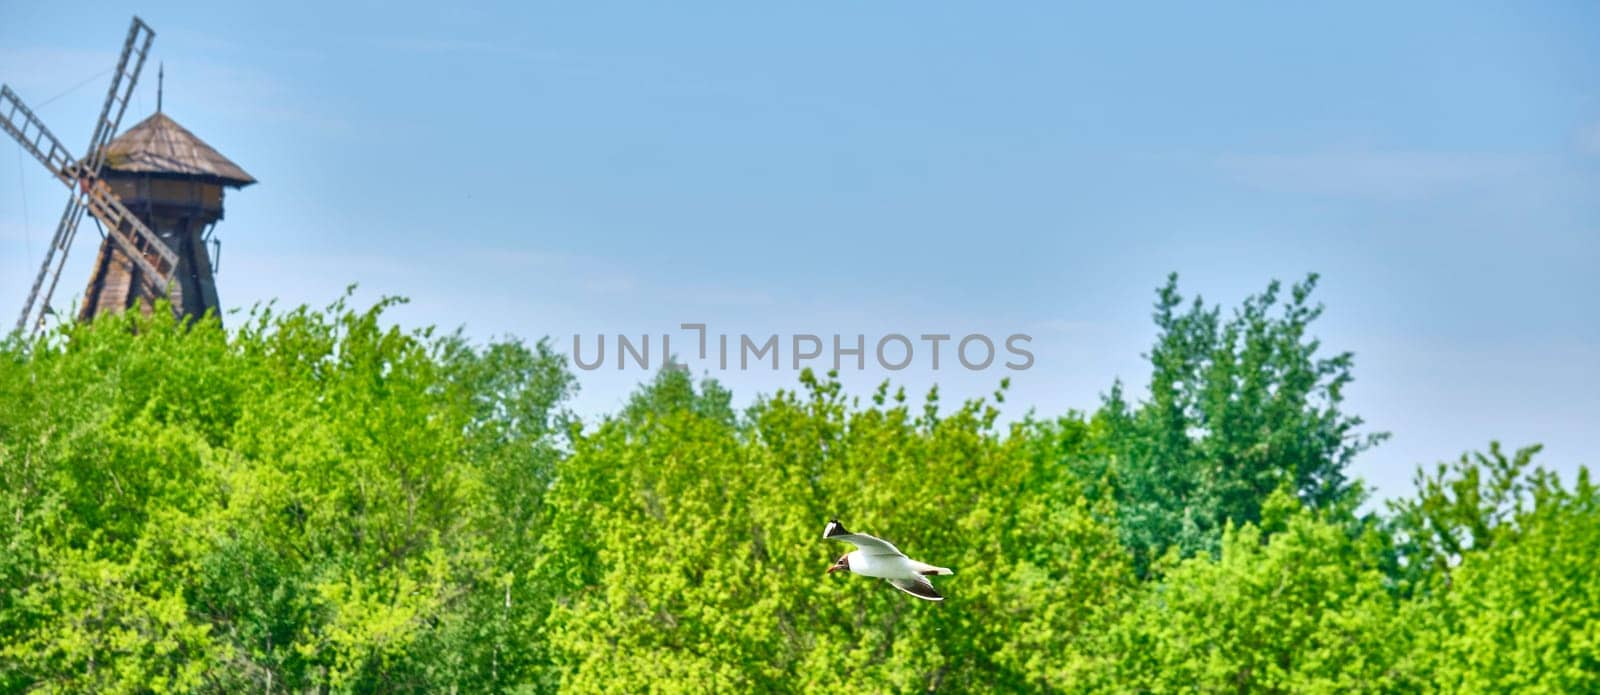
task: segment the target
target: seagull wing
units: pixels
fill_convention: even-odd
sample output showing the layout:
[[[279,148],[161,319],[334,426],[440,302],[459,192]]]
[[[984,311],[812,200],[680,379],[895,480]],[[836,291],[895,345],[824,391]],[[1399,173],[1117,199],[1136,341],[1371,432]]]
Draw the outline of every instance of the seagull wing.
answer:
[[[937,591],[930,581],[924,577],[914,577],[916,578],[892,579],[887,580],[896,588],[904,592],[922,599],[933,601],[942,601],[943,597]]]
[[[870,555],[881,556],[906,557],[902,552],[891,543],[867,534],[852,533],[847,530],[836,519],[830,521],[824,531],[824,539],[848,542]]]

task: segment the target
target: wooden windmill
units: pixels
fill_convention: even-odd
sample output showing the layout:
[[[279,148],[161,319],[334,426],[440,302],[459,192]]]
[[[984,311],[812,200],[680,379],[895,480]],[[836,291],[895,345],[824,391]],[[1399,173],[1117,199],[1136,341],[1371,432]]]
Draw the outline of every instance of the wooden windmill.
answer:
[[[76,160],[8,86],[0,85],[0,126],[70,189],[69,200],[17,323],[17,330],[36,330],[42,324],[84,212],[91,214],[104,235],[80,311],[80,320],[137,306],[148,313],[157,298],[166,297],[179,315],[195,316],[220,309],[215,289],[213,257],[205,248],[214,224],[222,218],[222,188],[241,187],[256,182],[243,170],[160,111],[159,100],[156,113],[114,139],[155,34],[136,16],[129,30],[99,120],[83,158]]]

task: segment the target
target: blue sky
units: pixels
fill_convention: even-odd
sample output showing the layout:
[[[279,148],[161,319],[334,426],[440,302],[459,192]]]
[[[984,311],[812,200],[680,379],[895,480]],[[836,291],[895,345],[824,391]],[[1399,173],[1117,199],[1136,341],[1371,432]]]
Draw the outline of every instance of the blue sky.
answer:
[[[1092,408],[1115,377],[1142,386],[1153,290],[1174,270],[1186,291],[1230,305],[1272,280],[1322,273],[1323,345],[1357,353],[1349,407],[1394,439],[1359,459],[1355,471],[1387,496],[1407,492],[1412,468],[1488,444],[1546,443],[1545,464],[1567,472],[1600,461],[1600,278],[1600,6],[1592,3],[1342,3],[1324,9],[1273,5],[955,8],[906,3],[793,7],[508,3],[463,9],[417,4],[55,3],[11,0],[0,5],[0,80],[13,86],[72,148],[86,143],[107,79],[106,72],[135,11],[157,30],[152,58],[167,65],[166,111],[262,181],[228,197],[218,284],[224,305],[327,303],[356,281],[363,299],[399,293],[413,300],[395,315],[406,324],[464,325],[471,336],[551,336],[565,352],[575,333],[671,334],[680,354],[691,341],[677,324],[704,321],[713,333],[1031,333],[1037,364],[1025,372],[910,369],[892,375],[915,393],[938,381],[947,398],[986,394],[1009,373],[1013,414]],[[63,204],[62,190],[14,145],[0,145],[0,310],[17,311]],[[644,373],[611,369],[584,373],[576,408],[589,415],[614,409]],[[717,372],[742,399],[795,383],[792,371]],[[80,295],[94,250],[91,232],[74,248],[58,302]],[[154,64],[150,65],[124,126],[154,110]],[[886,374],[845,373],[862,394]]]

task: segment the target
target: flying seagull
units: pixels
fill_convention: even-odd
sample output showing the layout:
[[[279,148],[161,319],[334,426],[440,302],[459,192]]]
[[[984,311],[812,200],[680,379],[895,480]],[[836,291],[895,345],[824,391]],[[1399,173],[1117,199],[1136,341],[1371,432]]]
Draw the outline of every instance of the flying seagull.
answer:
[[[825,573],[830,574],[837,570],[845,570],[861,575],[885,579],[899,590],[925,600],[938,601],[944,600],[927,577],[935,575],[952,575],[953,571],[947,568],[934,566],[909,558],[892,544],[870,535],[849,532],[836,518],[827,523],[823,539],[849,542],[858,548],[840,557]]]

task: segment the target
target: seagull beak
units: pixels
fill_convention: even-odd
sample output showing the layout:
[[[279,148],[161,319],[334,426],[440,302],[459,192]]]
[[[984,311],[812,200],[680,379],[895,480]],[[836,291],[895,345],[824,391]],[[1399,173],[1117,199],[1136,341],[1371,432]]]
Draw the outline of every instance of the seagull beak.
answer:
[[[834,572],[845,568],[841,565],[836,563],[828,568],[824,574],[830,574]]]

